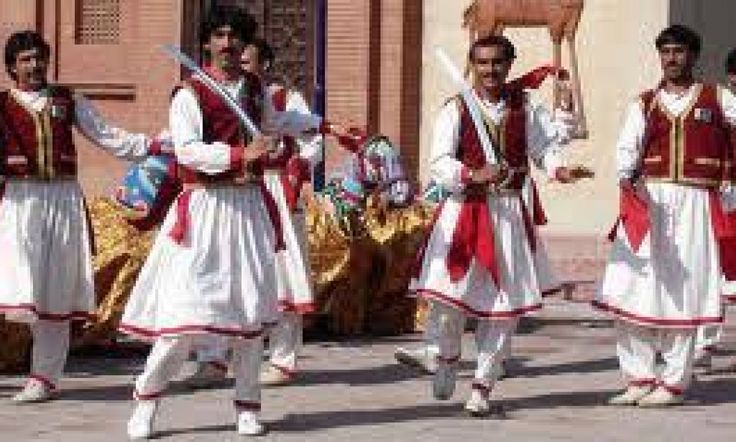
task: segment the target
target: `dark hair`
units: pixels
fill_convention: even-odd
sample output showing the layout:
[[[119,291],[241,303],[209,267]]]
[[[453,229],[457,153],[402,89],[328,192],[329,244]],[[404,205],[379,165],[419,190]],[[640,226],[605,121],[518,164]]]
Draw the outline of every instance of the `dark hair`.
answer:
[[[38,49],[42,57],[48,60],[50,56],[50,47],[40,34],[34,31],[26,30],[13,33],[7,40],[5,48],[5,61],[6,71],[13,80],[17,80],[17,75],[12,71],[16,63],[17,57],[20,52],[34,49]]]
[[[502,48],[504,56],[507,60],[514,60],[516,57],[516,50],[514,45],[507,37],[500,35],[488,35],[490,36],[483,37],[473,42],[470,47],[468,53],[468,60],[473,62],[475,58],[475,52],[478,47],[491,47],[496,46]]]
[[[671,44],[683,45],[687,47],[689,51],[695,54],[696,56],[700,54],[701,48],[701,37],[694,31],[688,27],[680,24],[676,24],[668,27],[659,34],[655,41],[655,45],[658,50],[662,48],[664,45]]]
[[[725,64],[726,73],[729,74],[736,74],[736,48],[734,48],[728,53]]]
[[[258,25],[254,17],[241,8],[235,7],[217,6],[213,6],[209,11],[205,20],[202,22],[200,30],[200,41],[203,45],[208,42],[212,33],[217,29],[224,26],[230,26],[244,43],[249,43],[254,40]]]
[[[269,43],[265,39],[257,38],[248,45],[256,48],[258,60],[259,64],[263,65],[267,63],[270,69],[272,68],[275,61],[275,54],[273,49]]]

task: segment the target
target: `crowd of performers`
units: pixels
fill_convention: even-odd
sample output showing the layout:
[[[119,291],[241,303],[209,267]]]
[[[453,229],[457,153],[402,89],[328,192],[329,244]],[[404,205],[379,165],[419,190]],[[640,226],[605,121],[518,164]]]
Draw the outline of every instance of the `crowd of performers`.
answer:
[[[53,399],[66,362],[72,320],[87,319],[94,310],[91,233],[77,173],[78,164],[72,127],[102,149],[134,163],[164,153],[173,158],[181,186],[161,217],[156,240],[129,298],[120,326],[122,332],[153,344],[133,390],[136,406],[126,428],[131,439],[151,438],[157,411],[168,384],[193,351],[201,365],[189,382],[202,386],[232,370],[238,434],[260,435],[261,386],[294,382],[302,337],[302,315],[314,311],[300,190],[322,154],[322,136],[334,136],[349,150],[359,149],[359,132],[311,114],[300,94],[269,77],[275,54],[257,37],[254,18],[239,9],[213,8],[201,28],[201,43],[208,56],[202,72],[176,86],[170,104],[167,131],[156,137],[130,133],[107,123],[89,102],[68,88],[46,82],[51,49],[39,34],[29,31],[13,33],[5,47],[5,67],[16,85],[0,94],[0,251],[0,310],[8,320],[30,323],[33,339],[30,376],[13,402],[30,403]],[[681,404],[696,362],[707,363],[720,334],[730,281],[736,278],[736,224],[730,212],[736,205],[732,189],[736,98],[730,88],[702,82],[693,73],[701,47],[699,35],[678,24],[663,30],[655,42],[662,64],[662,82],[630,104],[616,149],[621,213],[611,233],[612,251],[594,307],[609,313],[615,321],[617,357],[627,388],[608,402],[617,405],[659,406]],[[512,82],[506,79],[517,55],[513,44],[503,36],[486,36],[472,43],[467,55],[473,93],[450,97],[439,111],[434,127],[428,168],[437,202],[434,219],[418,256],[409,291],[430,305],[423,347],[397,350],[396,359],[433,373],[432,390],[436,399],[447,400],[454,392],[466,318],[476,318],[477,363],[466,410],[481,417],[490,411],[490,395],[503,370],[519,318],[542,308],[542,295],[558,287],[537,229],[545,220],[530,173],[532,163],[552,180],[570,184],[591,175],[584,167],[567,165],[564,148],[575,128],[575,113],[568,95],[551,112],[529,96],[548,72],[562,80],[562,72],[543,68]],[[247,133],[241,120],[204,78],[214,79],[241,107],[265,135]],[[731,87],[736,86],[736,53],[726,61]],[[261,370],[265,336],[270,346],[270,359]],[[406,188],[396,188],[396,198],[406,199]],[[664,368],[656,368],[657,354],[663,358]]]

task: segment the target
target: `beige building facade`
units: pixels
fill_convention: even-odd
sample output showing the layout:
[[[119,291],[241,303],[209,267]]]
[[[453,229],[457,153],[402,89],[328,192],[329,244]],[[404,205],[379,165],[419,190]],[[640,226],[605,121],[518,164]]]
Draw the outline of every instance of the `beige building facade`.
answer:
[[[611,226],[617,211],[617,197],[615,167],[615,144],[626,107],[640,91],[655,86],[660,75],[658,58],[653,43],[658,32],[670,23],[680,22],[689,24],[702,33],[704,38],[704,51],[701,59],[702,71],[709,79],[722,80],[723,60],[729,47],[736,46],[736,35],[727,21],[736,16],[736,2],[730,0],[587,0],[577,35],[577,47],[584,100],[589,128],[589,137],[584,140],[576,140],[568,148],[570,162],[587,165],[596,172],[596,177],[571,186],[549,183],[543,176],[538,180],[550,223],[544,231],[554,234],[595,235],[603,236]],[[461,27],[462,12],[470,1],[424,0],[424,18],[420,145],[421,178],[426,181],[426,166],[435,114],[446,98],[456,92],[433,58],[432,49],[438,45],[444,48],[458,64],[464,63],[468,42],[468,35]],[[511,76],[552,61],[552,46],[547,30],[539,28],[508,29],[506,34],[516,44],[519,54]],[[546,103],[551,103],[551,88],[549,84],[535,95]],[[563,50],[563,62],[569,67],[568,54]]]

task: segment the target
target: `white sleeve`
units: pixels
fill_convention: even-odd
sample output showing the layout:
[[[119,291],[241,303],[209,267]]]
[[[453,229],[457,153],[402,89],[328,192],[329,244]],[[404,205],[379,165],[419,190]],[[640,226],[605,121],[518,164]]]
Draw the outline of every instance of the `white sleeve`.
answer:
[[[459,193],[464,187],[465,166],[456,157],[459,141],[459,133],[460,117],[458,107],[454,101],[450,101],[439,111],[434,127],[430,159],[430,175],[432,180],[450,192]]]
[[[568,137],[568,133],[560,130],[559,123],[552,118],[551,114],[544,106],[531,102],[527,102],[527,111],[526,128],[527,134],[528,154],[537,166],[545,171],[550,178],[554,178],[557,168],[565,166],[565,158],[563,152],[562,145]]]
[[[313,167],[322,160],[323,152],[323,136],[319,134],[296,137],[297,144],[299,148],[299,157],[307,161]],[[286,110],[299,112],[306,115],[310,114],[310,110],[302,95],[296,91],[292,91],[288,95]]]
[[[733,92],[729,89],[725,87],[719,87],[720,93],[720,103],[724,113],[726,120],[731,126],[736,127],[736,97]]]
[[[296,110],[287,110],[280,112],[275,109],[273,101],[270,97],[270,93],[264,92],[264,98],[263,115],[261,129],[265,134],[280,135],[288,135],[296,137],[303,136],[304,132],[307,131],[318,129],[322,122],[322,117],[312,114],[308,112],[304,113]]]
[[[623,127],[621,131],[616,145],[617,161],[617,174],[620,179],[629,179],[633,177],[640,164],[641,151],[645,128],[646,124],[641,103],[638,99],[628,107]]]
[[[107,123],[90,101],[82,96],[76,95],[74,99],[75,115],[75,124],[82,134],[93,143],[113,155],[130,160],[138,160],[144,158],[148,153],[149,146],[151,141],[145,134],[137,133],[131,133]]]
[[[169,114],[169,124],[176,157],[179,163],[192,169],[209,174],[216,174],[229,170],[231,162],[231,146],[221,142],[207,143],[203,142],[203,119],[201,110],[197,100],[191,90],[182,87],[173,98]]]

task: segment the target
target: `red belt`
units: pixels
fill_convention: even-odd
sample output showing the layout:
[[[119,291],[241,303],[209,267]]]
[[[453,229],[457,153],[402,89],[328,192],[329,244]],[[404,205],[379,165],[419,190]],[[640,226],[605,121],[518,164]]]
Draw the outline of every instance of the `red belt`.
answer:
[[[189,214],[189,206],[192,193],[196,187],[190,187],[183,191],[176,200],[176,220],[168,235],[178,244],[183,244],[186,238],[190,223]],[[283,229],[275,200],[262,181],[257,183],[262,195],[266,209],[273,227],[276,239],[275,248],[277,252],[285,249],[285,245],[283,235]]]

